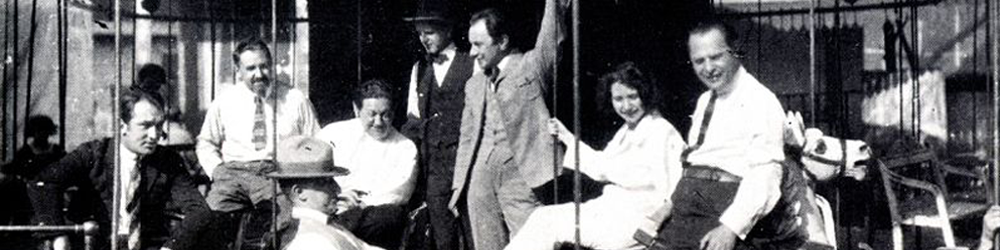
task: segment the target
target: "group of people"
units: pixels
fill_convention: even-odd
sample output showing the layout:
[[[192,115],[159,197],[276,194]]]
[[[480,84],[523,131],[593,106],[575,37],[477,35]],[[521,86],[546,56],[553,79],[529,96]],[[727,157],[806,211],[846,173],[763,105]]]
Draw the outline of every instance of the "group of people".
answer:
[[[782,196],[784,111],[776,96],[745,69],[734,46],[737,34],[721,21],[702,22],[690,29],[687,44],[691,68],[708,90],[700,96],[686,137],[661,115],[658,85],[633,63],[623,63],[599,80],[607,103],[623,123],[603,150],[576,143],[576,136],[552,115],[545,102],[564,32],[563,16],[570,1],[547,0],[535,47],[524,52],[511,41],[518,29],[500,10],[488,9],[473,14],[469,20],[468,49],[456,44],[453,29],[459,26],[446,4],[422,4],[415,16],[404,19],[412,24],[427,55],[412,67],[407,100],[395,100],[389,83],[375,79],[359,84],[351,96],[356,118],[320,127],[307,95],[275,79],[269,46],[258,38],[240,42],[232,54],[239,82],[213,100],[197,138],[196,159],[211,181],[211,189],[203,196],[179,154],[158,146],[164,134],[166,104],[158,92],[136,87],[122,91],[119,108],[120,142],[107,138],[85,143],[55,162],[31,165],[27,191],[34,209],[33,224],[64,225],[66,217],[62,195],[69,186],[94,196],[91,219],[100,223],[99,250],[115,241],[121,249],[195,249],[218,228],[206,221],[234,218],[242,225],[263,222],[236,235],[243,244],[267,244],[273,237],[281,239],[275,249],[398,249],[417,197],[428,214],[432,249],[550,249],[562,242],[574,242],[575,220],[573,203],[545,205],[536,196],[537,189],[553,180],[553,162],[569,168],[579,163],[581,172],[604,184],[601,195],[580,204],[580,244],[597,249],[750,249],[762,247],[751,233],[758,221],[774,210]],[[393,102],[406,101],[406,123],[398,130],[392,126]],[[170,210],[183,212],[185,219],[173,233],[167,228]],[[59,147],[43,143],[28,143],[34,154],[53,154]],[[46,233],[57,249],[67,246],[66,236]],[[34,141],[52,134],[55,125],[31,127],[39,131]],[[633,237],[645,225],[652,225],[650,237]]]

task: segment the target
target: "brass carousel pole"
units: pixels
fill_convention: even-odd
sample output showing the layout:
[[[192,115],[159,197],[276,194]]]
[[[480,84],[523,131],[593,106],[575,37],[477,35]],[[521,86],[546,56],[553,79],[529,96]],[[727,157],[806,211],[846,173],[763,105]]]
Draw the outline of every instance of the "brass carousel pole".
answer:
[[[277,0],[271,0],[271,36],[272,44],[270,69],[271,73],[270,86],[272,94],[276,95],[275,91],[278,77],[277,67],[276,65],[278,52],[277,4]],[[278,221],[278,184],[277,180],[272,178],[272,210],[271,243],[274,248],[279,248]],[[272,162],[276,163],[278,139],[278,129],[277,125],[278,105],[277,97],[274,97],[272,105]],[[265,96],[265,100],[271,99]]]
[[[112,125],[113,145],[119,145],[121,138],[120,129],[121,125],[118,121],[119,108],[117,104],[119,103],[121,97],[122,85],[122,58],[121,53],[122,27],[121,18],[122,0],[115,0],[113,6],[114,10],[115,44],[114,48],[115,68],[115,82],[111,108],[112,112]],[[113,192],[113,208],[110,232],[112,236],[110,241],[111,245],[111,249],[119,249],[117,234],[121,219],[119,211],[123,205],[121,202],[121,180],[117,177],[121,175],[120,153],[120,147],[114,146],[114,163]]]
[[[816,53],[816,9],[818,4],[818,0],[811,0],[809,12],[809,36],[810,40],[809,49],[810,64],[809,81],[809,103],[810,115],[809,124],[814,127],[816,127],[816,91],[817,83],[816,60],[817,62]]]
[[[994,195],[1000,194],[1000,174],[998,170],[1000,166],[1000,135],[1000,131],[997,130],[1000,125],[1000,96],[1000,48],[997,47],[1000,42],[1000,26],[996,25],[1000,20],[1000,5],[996,4],[991,4],[986,0],[987,8],[988,25],[987,33],[991,39],[987,43],[990,50],[990,73],[992,85],[992,114],[991,118],[992,140],[992,147],[993,183],[992,183]],[[1000,235],[994,234],[994,250],[1000,250],[1000,245],[995,243],[1000,241]],[[994,197],[994,205],[1000,204],[1000,197]]]
[[[580,32],[579,28],[580,22],[579,13],[580,5],[579,0],[573,0],[572,5],[572,12],[573,74],[573,123],[574,129],[578,134],[581,130],[580,117],[580,95],[579,91],[580,75],[580,62],[579,58],[580,54],[579,46],[580,42]],[[580,158],[580,150],[574,150],[574,180],[573,184],[574,206],[574,220],[575,224],[574,233],[574,250],[581,250],[580,216],[581,212],[580,208],[580,204],[582,200],[581,185]],[[580,140],[579,136],[575,136],[574,144],[574,148],[579,149]]]
[[[0,107],[2,107],[3,113],[0,117],[0,130],[5,131],[0,137],[0,143],[6,145],[10,145],[7,141],[7,135],[12,133],[7,130],[7,110],[9,106],[7,102],[8,88],[8,73],[13,65],[8,59],[12,57],[8,48],[11,46],[10,40],[13,40],[10,33],[10,19],[12,19],[11,12],[11,0],[5,0],[4,19],[4,29],[3,56],[0,60],[0,64],[3,64],[2,71],[2,88],[0,88]],[[6,162],[7,158],[8,146],[5,146],[0,153],[0,161]]]

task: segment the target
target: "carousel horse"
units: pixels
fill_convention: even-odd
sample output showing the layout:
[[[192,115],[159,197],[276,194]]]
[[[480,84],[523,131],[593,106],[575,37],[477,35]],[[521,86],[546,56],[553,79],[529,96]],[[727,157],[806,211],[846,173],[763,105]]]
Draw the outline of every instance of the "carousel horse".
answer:
[[[826,182],[839,177],[852,178],[859,181],[865,179],[867,170],[866,164],[871,157],[871,151],[869,147],[864,141],[843,139],[824,135],[818,128],[805,128],[801,114],[797,112],[788,111],[786,117],[784,131],[786,154],[786,170],[795,167],[803,171],[799,171],[807,184],[801,191],[806,199],[799,199],[800,203],[795,205],[799,210],[800,227],[804,228],[807,238],[804,249],[836,249],[835,227],[829,202],[823,197],[814,192],[815,183]]]

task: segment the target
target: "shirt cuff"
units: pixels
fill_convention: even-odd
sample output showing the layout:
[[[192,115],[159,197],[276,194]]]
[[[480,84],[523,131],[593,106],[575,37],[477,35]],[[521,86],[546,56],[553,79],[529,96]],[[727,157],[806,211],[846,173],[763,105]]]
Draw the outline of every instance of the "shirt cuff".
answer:
[[[753,224],[753,219],[754,215],[748,216],[744,216],[746,214],[737,212],[729,212],[725,213],[721,216],[719,220],[721,224],[725,226],[737,235],[741,240],[745,239],[748,234],[752,228]]]

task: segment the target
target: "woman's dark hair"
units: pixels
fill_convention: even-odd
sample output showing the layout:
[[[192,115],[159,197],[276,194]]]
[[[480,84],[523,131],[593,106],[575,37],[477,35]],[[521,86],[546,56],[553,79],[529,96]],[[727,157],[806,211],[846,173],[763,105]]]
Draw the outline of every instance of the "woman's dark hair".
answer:
[[[660,111],[661,96],[657,84],[653,78],[644,73],[637,67],[635,63],[629,61],[619,64],[614,71],[605,74],[599,80],[598,99],[605,112],[615,113],[611,103],[611,86],[615,83],[619,83],[624,85],[637,91],[642,102],[643,107],[647,112]]]

